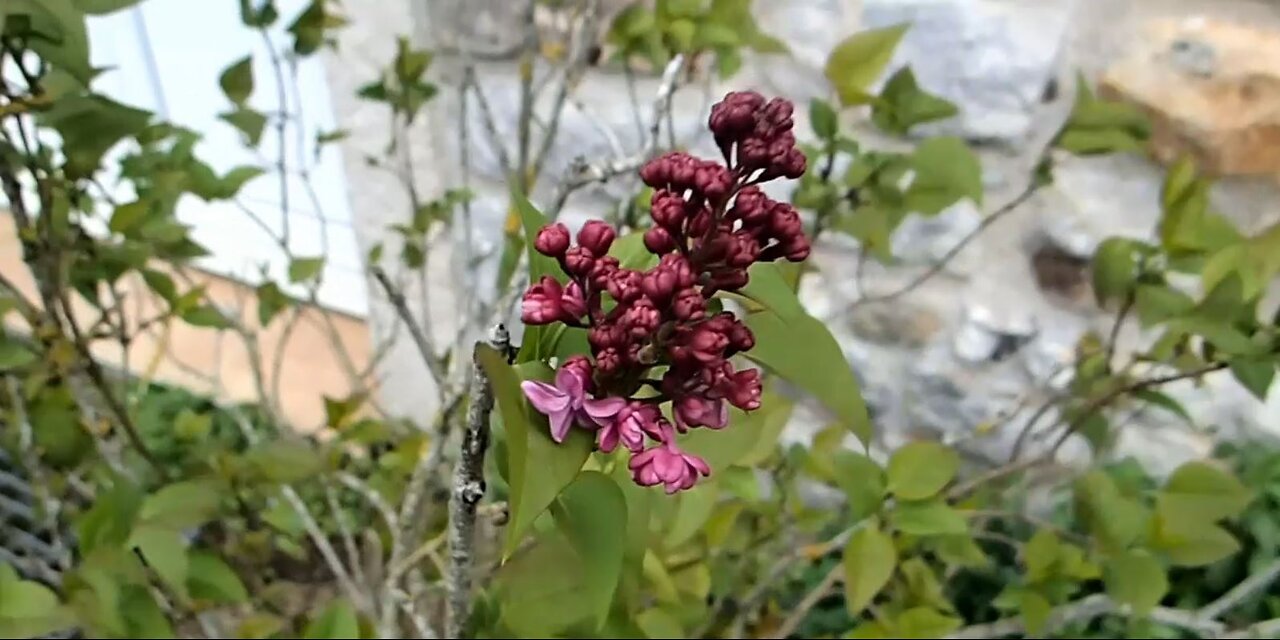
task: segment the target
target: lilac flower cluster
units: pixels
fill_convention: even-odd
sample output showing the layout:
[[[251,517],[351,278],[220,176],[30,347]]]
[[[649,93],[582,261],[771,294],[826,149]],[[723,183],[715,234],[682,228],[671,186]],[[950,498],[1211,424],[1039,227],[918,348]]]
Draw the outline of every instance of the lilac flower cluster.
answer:
[[[549,418],[552,438],[561,443],[575,425],[595,432],[598,450],[612,453],[620,444],[632,454],[629,465],[634,481],[643,486],[663,485],[669,494],[689,488],[711,471],[704,460],[677,447],[677,435],[698,427],[721,429],[728,425],[728,405],[747,411],[760,407],[761,383],[757,369],[734,369],[731,358],[754,347],[754,334],[731,312],[712,313],[709,302],[718,291],[737,291],[748,284],[748,267],[757,262],[806,260],[811,249],[798,214],[791,205],[769,199],[757,185],[778,178],[796,179],[806,171],[805,157],[795,146],[791,102],[777,98],[767,101],[756,92],[732,92],[713,107],[708,123],[725,162],[704,160],[677,151],[652,160],[639,171],[643,181],[655,190],[649,207],[655,225],[644,233],[645,248],[660,257],[657,265],[645,271],[624,268],[609,253],[617,230],[599,219],[586,223],[574,238],[562,223],[544,227],[533,242],[538,252],[556,259],[568,283],[546,275],[528,289],[522,301],[522,320],[531,325],[558,323],[586,329],[591,356],[574,356],[561,363],[553,384],[528,380],[521,385],[532,406]],[[669,402],[670,420],[661,407]]]

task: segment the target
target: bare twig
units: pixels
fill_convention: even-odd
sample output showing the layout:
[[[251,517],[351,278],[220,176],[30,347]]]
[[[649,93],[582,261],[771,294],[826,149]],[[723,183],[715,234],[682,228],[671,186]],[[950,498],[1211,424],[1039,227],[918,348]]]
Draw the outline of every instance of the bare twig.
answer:
[[[512,175],[514,170],[503,139],[497,129],[490,104],[478,81],[474,66],[469,65],[464,68],[462,83],[464,91],[469,89],[475,96],[481,117],[481,123],[485,130],[491,146],[497,155],[500,165],[508,175]]]
[[[533,81],[538,43],[538,34],[535,16],[536,4],[535,0],[526,0],[522,15],[522,25],[524,29],[523,48],[518,67],[520,82],[520,101],[517,125],[518,155],[515,178],[522,192],[528,192],[530,184],[529,157],[531,138],[531,126],[533,118]]]
[[[981,221],[979,225],[948,250],[940,259],[905,285],[889,293],[871,296],[866,296],[854,301],[852,308],[867,303],[892,301],[913,291],[942,271],[957,255],[990,226],[1016,209],[1039,190],[1041,183],[1033,178],[1022,192]]]
[[[418,326],[403,294],[391,281],[388,275],[380,266],[372,265],[369,270],[379,284],[406,326],[419,352],[437,384],[438,389],[442,392],[447,381],[447,373],[431,339],[423,329]]]
[[[462,439],[459,458],[454,471],[448,535],[450,564],[447,578],[448,608],[446,619],[447,638],[460,638],[470,613],[472,574],[474,562],[474,530],[477,505],[485,493],[483,466],[489,438],[489,421],[494,402],[493,392],[487,377],[478,362],[473,361],[467,427]],[[509,347],[509,337],[504,326],[498,325],[493,329],[489,342],[495,348],[504,353]]]
[[[590,61],[590,51],[596,37],[596,27],[600,12],[600,0],[585,0],[585,8],[566,62],[562,80],[558,85],[549,116],[549,120],[538,151],[533,160],[533,164],[529,172],[530,179],[535,180],[539,175],[554,143],[566,103],[572,89],[577,85],[587,68]]]
[[[1241,582],[1222,596],[1201,608],[1197,614],[1208,619],[1216,619],[1233,609],[1245,600],[1263,590],[1280,578],[1280,559],[1272,563]]]
[[[654,101],[654,109],[647,137],[640,152],[627,157],[615,158],[607,162],[595,164],[580,163],[571,169],[571,175],[562,180],[558,187],[547,214],[551,220],[557,219],[569,196],[577,190],[591,183],[607,181],[619,175],[635,171],[655,155],[660,144],[659,134],[663,118],[663,114],[671,109],[672,97],[676,88],[684,62],[684,55],[677,55],[668,64],[664,70],[659,88]]]
[[[791,613],[773,633],[770,637],[777,639],[787,638],[798,628],[813,607],[829,594],[844,577],[843,565],[837,562],[818,584],[814,586],[796,606]]]

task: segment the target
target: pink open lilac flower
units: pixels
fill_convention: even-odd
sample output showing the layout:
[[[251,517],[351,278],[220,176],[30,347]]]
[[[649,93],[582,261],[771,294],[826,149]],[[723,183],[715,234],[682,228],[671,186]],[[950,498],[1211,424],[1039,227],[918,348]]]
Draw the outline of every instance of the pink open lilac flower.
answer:
[[[600,427],[597,433],[597,445],[602,452],[611,453],[620,443],[632,453],[642,452],[646,435],[657,439],[661,437],[661,431],[657,422],[662,417],[656,406],[636,401],[622,408],[610,422]]]
[[[690,488],[696,483],[699,476],[710,476],[710,467],[701,457],[684,452],[676,446],[676,439],[673,427],[664,420],[661,425],[661,443],[651,448],[632,456],[629,465],[634,482],[642,486],[653,486],[662,484],[669,495]]]
[[[721,399],[712,399],[693,395],[689,395],[678,399],[674,404],[674,413],[677,424],[683,430],[690,427],[704,426],[714,429],[724,428],[728,422],[728,409],[726,403]]]
[[[611,397],[597,399],[590,397],[585,390],[585,382],[576,368],[562,367],[557,374],[554,385],[532,380],[522,382],[521,387],[532,406],[549,418],[552,439],[559,444],[567,437],[570,427],[576,422],[584,428],[596,429],[613,422],[614,417],[627,405],[623,398]]]

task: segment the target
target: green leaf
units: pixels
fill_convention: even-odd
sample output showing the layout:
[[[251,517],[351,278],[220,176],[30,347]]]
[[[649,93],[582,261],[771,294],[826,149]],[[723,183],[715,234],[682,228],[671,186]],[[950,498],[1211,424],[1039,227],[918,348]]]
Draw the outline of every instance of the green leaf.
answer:
[[[36,354],[29,349],[22,343],[6,336],[0,336],[0,367],[0,371],[12,370],[24,367],[36,361]]]
[[[1113,237],[1105,240],[1100,244],[1094,256],[1092,266],[1092,281],[1095,298],[1100,306],[1114,300],[1121,300],[1128,296],[1133,287],[1137,273],[1138,262],[1133,243],[1128,239]]]
[[[745,322],[756,337],[756,345],[746,356],[813,396],[834,413],[842,425],[853,433],[865,444],[870,442],[872,429],[859,386],[838,344],[824,325],[819,321],[808,315],[785,319],[777,313],[765,311],[749,315]]]
[[[19,35],[25,39],[27,47],[38,55],[42,61],[51,67],[53,74],[61,73],[86,87],[99,72],[91,66],[85,16],[73,0],[7,0],[4,6],[0,7],[0,23],[10,36]],[[5,15],[26,14],[26,28],[22,29],[20,20],[3,20]],[[45,78],[45,88],[50,89],[52,75]],[[14,33],[16,25],[20,33]]]
[[[74,626],[75,620],[61,606],[56,595],[46,587],[38,582],[21,580],[12,567],[7,564],[0,564],[0,637],[15,638],[35,638]]]
[[[929,541],[934,551],[942,561],[950,565],[967,568],[982,568],[990,565],[990,560],[971,535],[956,535],[934,536]]]
[[[527,255],[530,283],[537,283],[544,275],[556,278],[561,276],[559,267],[555,260],[536,251],[534,241],[539,231],[549,222],[545,215],[532,205],[524,194],[513,184],[511,191],[512,201],[519,216],[524,236],[524,245]],[[544,326],[527,326],[524,338],[517,361],[524,362],[546,359],[555,345],[543,345],[544,340],[549,328]]]
[[[139,517],[143,524],[174,529],[183,529],[203,524],[213,518],[219,510],[222,496],[220,483],[213,480],[202,479],[179,482],[165,486],[146,498],[141,507]]]
[[[119,11],[134,6],[142,0],[73,0],[75,7],[83,13],[90,15],[105,15]]]
[[[303,634],[303,638],[314,639],[331,639],[335,640],[361,638],[358,618],[354,607],[345,598],[337,598],[329,603],[327,607],[307,624]]]
[[[685,637],[686,633],[678,620],[671,614],[660,608],[647,608],[636,615],[636,624],[647,637],[654,640],[672,639]]]
[[[950,102],[921,90],[911,69],[905,66],[893,74],[885,85],[878,99],[872,104],[872,121],[883,130],[904,136],[916,125],[948,118],[957,115],[958,109]]]
[[[109,490],[98,494],[90,509],[76,522],[76,531],[81,553],[88,554],[98,548],[108,548],[123,544],[127,539],[142,505],[144,497],[130,482],[117,478]]]
[[[1158,517],[1156,531],[1152,546],[1165,554],[1173,565],[1184,567],[1201,567],[1214,564],[1238,552],[1242,546],[1226,529],[1207,521],[1176,519],[1162,512]]]
[[[891,516],[894,527],[907,534],[920,536],[943,535],[955,535],[967,533],[967,524],[960,513],[939,499],[921,502],[906,502],[898,504],[892,512]]]
[[[863,611],[888,583],[893,575],[897,560],[897,553],[892,537],[875,527],[867,526],[855,532],[844,549],[842,561],[845,578],[844,582],[845,600],[849,614],[856,617]]]
[[[775,263],[757,263],[748,268],[749,280],[747,285],[740,289],[739,293],[785,319],[796,318],[807,314],[798,297],[794,288],[783,274],[781,268]]]
[[[41,114],[39,118],[42,123],[57,131],[62,137],[62,150],[66,157],[66,168],[73,178],[87,177],[98,170],[102,157],[119,142],[126,138],[137,134],[148,126],[151,116],[150,112],[132,108],[99,95],[66,96],[54,102],[53,106]]]
[[[1189,424],[1193,423],[1192,417],[1187,412],[1183,406],[1171,397],[1161,392],[1150,389],[1139,389],[1132,393],[1133,397],[1165,409],[1177,415],[1183,419]]]
[[[1190,313],[1195,308],[1195,302],[1188,295],[1167,286],[1142,284],[1138,286],[1136,291],[1135,306],[1140,322],[1145,329],[1158,323]]]
[[[288,269],[288,276],[291,282],[296,283],[313,281],[319,276],[323,269],[325,261],[323,257],[298,257],[291,260]]]
[[[325,29],[342,25],[345,21],[338,16],[328,13],[326,6],[326,0],[312,0],[307,7],[287,29],[294,37],[293,51],[300,56],[307,56],[317,51],[325,41]]]
[[[886,480],[884,472],[877,463],[866,456],[852,451],[842,450],[833,454],[832,470],[836,484],[845,492],[851,511],[852,518],[856,522],[878,511],[883,501],[886,490]]]
[[[958,468],[959,460],[958,456],[948,448],[936,442],[916,441],[907,444],[895,451],[890,458],[887,471],[888,477],[887,490],[902,500],[920,500],[929,498],[937,494],[945,485],[953,479]]]
[[[1168,591],[1168,582],[1165,571],[1158,560],[1149,553],[1139,550],[1131,550],[1115,556],[1108,561],[1105,568],[1105,582],[1108,595],[1117,602],[1131,606],[1135,615],[1144,616],[1156,606]]]
[[[182,597],[186,598],[186,585],[189,567],[185,542],[177,529],[145,525],[136,528],[130,537],[129,546],[137,548],[148,566],[172,589]]]
[[[573,547],[581,555],[585,568],[584,579],[594,607],[597,628],[602,627],[609,613],[622,571],[627,524],[627,505],[623,493],[612,479],[596,471],[588,471],[581,474],[566,487],[560,499],[562,507],[556,514],[556,518]]]
[[[897,46],[910,25],[902,24],[878,29],[868,30],[852,35],[836,45],[827,59],[824,70],[827,78],[839,96],[842,106],[865,104],[868,100],[867,88],[876,81],[890,61]]]
[[[246,461],[259,477],[269,482],[282,483],[294,483],[311,477],[323,470],[325,463],[320,451],[300,438],[289,437],[270,441],[256,445],[246,456]]]
[[[219,557],[209,552],[198,550],[191,550],[188,554],[189,571],[186,586],[192,598],[223,604],[246,602],[249,596],[245,587],[234,571]]]
[[[254,88],[254,80],[251,54],[226,67],[220,76],[219,83],[225,95],[232,103],[242,106],[252,93]]]
[[[941,638],[960,628],[962,622],[959,618],[945,615],[930,607],[915,607],[905,611],[898,616],[894,623],[896,633],[895,637],[907,639],[926,639]]]
[[[812,128],[816,136],[820,139],[829,141],[834,139],[838,132],[838,118],[836,112],[829,103],[819,98],[815,98],[810,101],[809,110],[809,115]]]
[[[983,199],[982,172],[980,162],[962,139],[956,137],[942,136],[927,139],[917,146],[911,157],[911,166],[916,173],[906,193],[907,209],[927,215],[933,215],[962,199],[967,198],[980,207]]]
[[[1099,541],[1104,549],[1122,550],[1134,541],[1146,530],[1150,514],[1144,506],[1122,495],[1112,479],[1099,469],[1087,473],[1076,480],[1074,486],[1074,499],[1077,516],[1086,527]]]
[[[586,593],[584,579],[586,571],[580,556],[563,536],[549,535],[541,538],[530,548],[515,555],[505,562],[497,572],[492,589],[501,605],[501,617],[503,625],[520,638],[541,638],[564,637],[561,631],[579,621],[594,620],[595,601]]]
[[[201,327],[223,329],[227,328],[231,326],[229,320],[216,307],[206,304],[190,308],[181,314],[182,319],[191,325]]]
[[[219,180],[216,198],[225,200],[234,198],[241,190],[246,183],[255,178],[264,174],[264,170],[259,167],[251,166],[240,166],[231,170]]]
[[[563,443],[557,444],[551,439],[547,419],[528,406],[520,387],[521,378],[507,362],[504,355],[485,345],[477,345],[475,356],[493,387],[509,451],[509,468],[511,480],[510,519],[503,556],[509,557],[538,516],[546,510],[564,487],[575,479],[594,446],[593,440],[585,430],[573,429]],[[550,371],[538,362],[541,371],[531,365],[529,369],[529,379],[550,378]]]
[[[117,609],[128,614],[123,617],[125,628],[122,635],[116,637],[145,638],[175,638],[175,633],[165,612],[160,607],[151,591],[145,587],[135,584],[122,585]]]
[[[1023,553],[1023,558],[1026,566],[1028,582],[1034,583],[1043,581],[1052,576],[1053,567],[1057,560],[1060,543],[1058,537],[1050,529],[1042,528],[1035,533],[1025,546]]]
[[[1157,511],[1165,520],[1210,523],[1237,516],[1245,510],[1254,497],[1254,493],[1233,476],[1214,465],[1206,462],[1192,461],[1179,466],[1168,479],[1157,497]]]
[[[1028,633],[1033,637],[1038,637],[1042,635],[1045,629],[1052,610],[1052,605],[1045,597],[1033,591],[1022,591],[1020,603],[1020,612]]]
[[[292,303],[292,299],[287,296],[274,281],[268,281],[257,287],[256,292],[258,305],[257,310],[258,318],[262,328],[268,326],[273,318]]]
[[[665,545],[669,548],[675,548],[687,542],[700,532],[712,514],[719,498],[719,486],[714,483],[701,483],[692,489],[682,492],[678,498],[678,505],[665,540]]]
[[[1265,358],[1252,358],[1242,357],[1232,359],[1229,366],[1234,377],[1259,400],[1265,402],[1276,373],[1276,361]]]
[[[244,142],[251,146],[256,147],[261,140],[267,121],[266,116],[260,112],[246,107],[239,107],[233,110],[219,115],[220,119],[229,124],[241,132],[244,137]]]

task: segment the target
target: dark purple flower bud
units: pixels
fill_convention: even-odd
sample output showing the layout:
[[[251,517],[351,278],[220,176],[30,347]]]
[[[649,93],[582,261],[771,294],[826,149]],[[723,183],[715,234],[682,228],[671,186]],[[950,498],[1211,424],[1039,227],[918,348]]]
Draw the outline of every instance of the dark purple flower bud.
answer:
[[[562,301],[562,288],[557,281],[549,276],[543,276],[539,283],[531,286],[523,296],[521,308],[521,318],[526,324],[537,325],[546,324],[560,320],[563,312]]]
[[[677,426],[683,430],[690,427],[705,426],[714,429],[720,429],[728,425],[728,418],[727,405],[721,400],[715,400],[696,395],[687,395],[674,400],[674,412]]]
[[[642,295],[641,284],[643,277],[640,272],[630,269],[618,268],[609,275],[606,284],[607,289],[611,296],[618,302],[629,303]]]
[[[676,245],[676,241],[667,230],[658,226],[654,226],[644,233],[643,240],[646,248],[652,253],[659,255],[669,253],[675,249]]]
[[[774,169],[781,175],[788,179],[797,179],[803,176],[807,168],[807,159],[802,151],[796,148],[791,148],[781,161],[779,166]]]
[[[765,140],[755,137],[749,137],[742,140],[738,149],[738,156],[739,164],[751,170],[767,168],[771,158],[769,145]]]
[[[676,152],[669,155],[670,163],[670,177],[671,183],[679,192],[694,187],[696,171],[699,161],[686,153]]]
[[[754,336],[750,329],[746,325],[741,322],[735,321],[726,333],[730,342],[731,349],[736,352],[742,352],[747,351],[753,348],[755,344]]]
[[[684,321],[696,321],[704,318],[706,309],[705,300],[697,289],[691,287],[680,290],[676,295],[672,303],[672,311],[677,319]]]
[[[570,244],[570,234],[568,229],[563,223],[554,223],[546,226],[539,231],[535,240],[535,249],[542,254],[554,258],[560,258],[564,255]]]
[[[674,271],[658,266],[646,272],[641,283],[642,293],[653,301],[664,303],[672,296],[678,287],[678,276]]]
[[[668,154],[653,159],[644,165],[640,170],[639,174],[642,180],[646,185],[656,189],[662,188],[669,184],[671,180],[670,162]]]
[[[687,202],[679,195],[665,190],[655,191],[651,201],[651,214],[656,224],[673,231],[678,231],[683,224],[685,218]]]
[[[743,220],[744,226],[757,226],[765,223],[770,219],[772,202],[759,187],[753,185],[739,190],[730,213],[730,218]]]
[[[732,267],[745,268],[756,262],[759,257],[761,250],[759,242],[751,235],[745,232],[738,232],[729,236],[730,242],[725,263]]]
[[[712,235],[709,241],[698,244],[699,250],[698,255],[704,264],[715,264],[723,261],[728,255],[732,241],[731,237],[725,228],[721,226],[720,233]]]
[[[791,262],[802,262],[811,254],[811,248],[808,239],[801,233],[790,238],[782,243],[781,248],[787,260]]]
[[[611,256],[605,256],[596,260],[590,273],[589,278],[592,285],[598,290],[607,288],[610,279],[619,267],[619,261],[615,258]]]
[[[640,297],[623,313],[622,322],[626,327],[631,336],[635,338],[642,338],[652,335],[658,328],[662,321],[662,314],[647,297]]]
[[[563,317],[565,319],[578,320],[587,313],[587,304],[582,290],[577,282],[571,282],[564,290],[561,296],[561,302]]]
[[[727,168],[716,162],[704,162],[697,168],[694,178],[694,190],[709,200],[717,202],[727,196],[733,185],[733,177]]]
[[[768,102],[764,107],[762,120],[766,122],[775,130],[790,130],[793,126],[793,115],[794,107],[791,101],[779,97],[775,97]]]
[[[774,203],[769,224],[769,230],[774,237],[784,242],[789,238],[803,233],[803,223],[794,207],[786,203]]]
[[[590,220],[578,231],[577,240],[579,245],[589,250],[594,256],[606,256],[616,236],[616,231],[612,226],[601,220]]]
[[[700,362],[707,363],[722,359],[723,354],[729,343],[728,338],[722,333],[709,329],[704,326],[699,326],[693,330],[688,339],[686,345],[689,350],[689,355]]]
[[[601,350],[596,357],[596,365],[598,370],[604,375],[612,375],[618,371],[622,365],[622,358],[618,351],[612,347]]]
[[[587,249],[579,246],[569,248],[565,254],[564,261],[566,270],[572,275],[578,277],[583,277],[589,275],[595,266],[596,261],[594,255]]]
[[[719,385],[719,389],[725,398],[737,408],[747,411],[758,409],[761,403],[762,386],[758,371],[754,369],[746,369],[737,372]]]
[[[598,325],[590,329],[588,333],[588,341],[591,347],[596,350],[602,350],[607,348],[619,346],[625,342],[625,336],[621,327],[615,324],[609,323]]]
[[[756,118],[756,112],[764,102],[764,97],[753,91],[747,92],[731,92],[720,102],[712,106],[708,124],[717,141],[721,146],[734,141],[753,130]]]
[[[669,269],[676,277],[675,284],[676,288],[683,288],[691,286],[696,282],[696,275],[693,271],[691,266],[686,258],[676,253],[663,255],[659,263],[659,268]]]
[[[749,281],[749,275],[746,269],[740,268],[733,269],[724,269],[711,274],[710,281],[707,286],[714,291],[720,290],[729,291],[735,291],[746,285]]]

